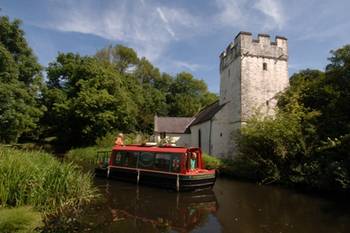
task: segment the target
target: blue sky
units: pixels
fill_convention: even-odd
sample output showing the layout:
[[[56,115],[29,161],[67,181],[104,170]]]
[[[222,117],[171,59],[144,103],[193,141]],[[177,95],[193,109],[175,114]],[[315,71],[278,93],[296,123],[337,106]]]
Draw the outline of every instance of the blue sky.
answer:
[[[100,49],[110,44],[122,44],[134,48],[140,56],[145,56],[162,71],[174,74],[183,71],[188,71],[192,73],[198,78],[205,80],[211,91],[219,92],[219,54],[233,39],[239,31],[250,31],[256,37],[258,33],[269,33],[273,40],[276,35],[288,37],[289,49],[289,74],[308,68],[324,69],[330,50],[338,48],[350,42],[350,0],[289,0],[179,0],[175,1],[155,0],[24,0],[0,0],[0,14],[23,20],[23,27],[26,37],[42,65],[45,66],[57,56],[58,52],[77,52],[84,55],[93,55]]]

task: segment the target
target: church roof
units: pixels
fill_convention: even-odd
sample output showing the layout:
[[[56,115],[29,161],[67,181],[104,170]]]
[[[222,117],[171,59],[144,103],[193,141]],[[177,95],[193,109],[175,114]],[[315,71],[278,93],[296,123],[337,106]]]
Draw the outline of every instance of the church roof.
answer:
[[[154,123],[154,132],[177,133],[189,133],[187,129],[190,124],[194,119],[194,117],[159,117],[155,116]]]
[[[225,103],[220,105],[219,101],[215,101],[215,102],[209,105],[204,108],[195,116],[195,120],[189,125],[191,126],[196,125],[207,121],[213,118],[217,112],[219,112],[221,108],[225,105]]]

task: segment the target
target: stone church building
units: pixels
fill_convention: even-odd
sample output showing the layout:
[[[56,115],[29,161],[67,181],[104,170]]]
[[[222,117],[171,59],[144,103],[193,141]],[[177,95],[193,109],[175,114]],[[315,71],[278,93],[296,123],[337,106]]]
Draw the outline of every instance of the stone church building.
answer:
[[[201,110],[198,114],[192,118],[164,117],[155,117],[155,125],[154,134],[157,142],[163,138],[167,138],[178,146],[185,146],[200,147],[206,153],[220,157],[230,157],[235,155],[235,145],[233,141],[233,133],[238,131],[251,115],[257,111],[267,115],[274,114],[274,109],[276,105],[275,95],[282,91],[289,85],[288,70],[288,46],[286,37],[276,36],[275,41],[271,41],[270,36],[265,34],[259,34],[257,39],[253,39],[252,34],[247,32],[240,32],[235,38],[220,55],[220,96],[219,100]]]

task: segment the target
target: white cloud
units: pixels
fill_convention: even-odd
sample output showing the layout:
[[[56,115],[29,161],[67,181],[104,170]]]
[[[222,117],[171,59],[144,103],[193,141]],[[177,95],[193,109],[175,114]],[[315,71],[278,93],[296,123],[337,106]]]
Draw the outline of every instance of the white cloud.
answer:
[[[67,2],[63,0],[64,4],[52,6],[55,10],[53,19],[44,26],[63,31],[67,31],[91,34],[96,35],[109,40],[122,42],[136,49],[139,55],[147,57],[151,61],[156,63],[162,56],[173,41],[194,35],[193,27],[197,25],[196,22],[197,19],[184,9],[163,7],[143,1],[139,4],[125,0],[117,3],[110,3],[108,7],[98,8],[96,3],[86,2]]]
[[[156,9],[161,19],[165,25],[166,30],[167,30],[172,37],[175,37],[175,33],[174,32],[170,26],[168,20],[161,9],[162,8],[157,7]]]
[[[167,56],[168,49],[172,43],[185,40],[195,36],[213,33],[226,29],[231,30],[256,30],[260,32],[262,28],[271,30],[282,27],[285,20],[282,7],[277,1],[271,0],[259,0],[253,4],[248,0],[216,0],[213,7],[209,13],[203,13],[199,11],[195,13],[187,8],[181,7],[177,4],[166,4],[161,1],[152,1],[140,0],[136,2],[125,0],[106,2],[101,3],[97,1],[76,1],[63,0],[51,2],[50,8],[55,9],[52,13],[52,18],[45,22],[40,22],[41,26],[63,31],[77,32],[96,35],[114,42],[122,43],[135,49],[140,56],[144,56],[156,65],[162,65],[166,62],[173,67],[171,70],[183,68],[193,71],[206,67],[186,62],[181,62],[176,59]]]
[[[216,5],[219,11],[216,17],[219,19],[219,24],[231,27],[239,28],[243,28],[243,31],[246,27],[253,28],[259,30],[268,30],[281,29],[285,22],[285,16],[283,8],[281,3],[277,0],[258,0],[254,2],[249,0],[216,0]]]
[[[279,1],[277,0],[258,0],[254,6],[256,9],[260,11],[264,14],[269,18],[270,18],[265,25],[266,28],[269,29],[277,27],[279,29],[280,29],[284,26],[285,20],[285,15],[283,11],[283,9]]]
[[[203,67],[201,65],[188,62],[180,61],[173,61],[174,66],[181,69],[186,69],[191,71],[195,71]]]
[[[242,11],[241,6],[243,5],[244,1],[230,0],[216,0],[216,4],[219,10],[218,17],[219,21],[225,25],[231,25],[231,26],[244,23],[243,22],[243,16],[241,13]]]

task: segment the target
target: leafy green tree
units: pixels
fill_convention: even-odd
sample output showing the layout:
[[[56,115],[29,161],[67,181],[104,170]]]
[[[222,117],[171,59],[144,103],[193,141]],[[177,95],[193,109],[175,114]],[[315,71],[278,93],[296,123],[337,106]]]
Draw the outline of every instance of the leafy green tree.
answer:
[[[161,91],[167,95],[170,91],[170,88],[173,82],[173,77],[170,75],[166,73],[163,73],[158,79],[154,80],[154,84],[153,86],[157,89]]]
[[[91,57],[82,57],[76,54],[68,53],[66,54],[59,54],[55,62],[51,63],[47,70],[48,80],[47,84],[48,88],[44,95],[48,111],[44,119],[48,134],[57,136],[59,142],[67,146],[74,145],[84,145],[93,143],[98,138],[115,129],[127,131],[132,130],[136,123],[135,116],[137,111],[137,107],[130,96],[122,81],[119,73],[115,71],[113,66],[107,62],[99,61],[95,58]]]
[[[124,74],[128,69],[132,69],[136,64],[138,64],[139,59],[138,61],[137,53],[131,48],[121,45],[117,45],[113,47],[109,46],[97,52],[95,56],[100,60],[104,61],[108,61],[110,63],[115,65],[117,70],[121,73]]]
[[[20,136],[27,135],[34,135],[33,132],[37,127],[37,123],[45,108],[39,106],[38,101],[40,91],[42,87],[41,68],[26,41],[24,37],[24,33],[20,28],[20,20],[10,21],[8,17],[2,16],[0,19],[0,141],[8,143],[17,141]]]
[[[175,79],[171,84],[169,90],[171,91],[167,97],[167,101],[169,105],[169,114],[172,116],[188,116],[186,117],[194,116],[200,109],[213,102],[218,99],[216,95],[208,91],[207,86],[203,80],[198,80],[193,77],[191,73],[183,72],[177,75]]]
[[[160,74],[159,69],[154,67],[146,58],[142,58],[138,64],[134,73],[135,77],[139,80],[141,84],[145,84],[146,83],[154,85],[155,81],[160,79]]]
[[[18,80],[24,82],[29,87],[34,80],[34,79],[41,75],[41,67],[28,44],[25,38],[23,30],[20,27],[21,21],[17,19],[11,22],[8,17],[2,16],[0,19],[0,42],[11,54],[17,65],[18,72]]]

